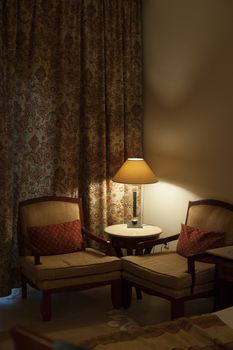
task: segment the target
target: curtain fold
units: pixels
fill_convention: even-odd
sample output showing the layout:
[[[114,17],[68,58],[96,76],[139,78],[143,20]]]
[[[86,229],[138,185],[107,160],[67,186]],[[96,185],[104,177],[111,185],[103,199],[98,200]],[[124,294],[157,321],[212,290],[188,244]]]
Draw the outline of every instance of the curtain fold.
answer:
[[[103,229],[107,224],[120,223],[132,214],[127,202],[130,197],[130,187],[114,183],[110,179],[128,156],[142,156],[142,120],[143,116],[142,101],[142,15],[141,0],[1,0],[0,5],[0,45],[1,49],[0,62],[1,69],[0,86],[0,199],[1,203],[0,222],[0,295],[6,295],[16,282],[14,271],[18,268],[17,238],[16,234],[17,212],[19,201],[34,197],[46,195],[55,195],[82,196],[84,201],[85,219],[89,228],[103,236]]]

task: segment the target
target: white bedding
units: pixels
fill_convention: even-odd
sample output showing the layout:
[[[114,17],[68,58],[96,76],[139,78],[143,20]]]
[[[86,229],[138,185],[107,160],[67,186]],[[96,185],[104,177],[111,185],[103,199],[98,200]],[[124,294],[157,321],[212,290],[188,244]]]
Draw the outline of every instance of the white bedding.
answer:
[[[216,312],[213,313],[215,314],[226,324],[233,329],[233,306]]]
[[[212,350],[217,349],[233,349],[233,307],[231,307],[214,313],[204,314],[199,316],[189,317],[184,317],[163,323],[139,327],[133,330],[117,332],[110,334],[99,336],[88,340],[81,345],[85,348],[96,350],[135,350],[139,349],[148,350],[165,350],[182,349],[186,350],[191,349],[207,349]]]

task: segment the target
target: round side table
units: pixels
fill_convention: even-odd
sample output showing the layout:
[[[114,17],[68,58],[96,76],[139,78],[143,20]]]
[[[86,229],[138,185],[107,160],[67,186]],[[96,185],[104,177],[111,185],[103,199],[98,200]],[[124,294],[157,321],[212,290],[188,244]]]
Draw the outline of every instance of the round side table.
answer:
[[[127,255],[132,255],[134,250],[136,250],[138,243],[144,241],[149,240],[153,238],[159,238],[160,234],[162,233],[162,229],[160,227],[151,225],[145,225],[141,228],[128,228],[126,224],[117,224],[115,225],[107,226],[104,231],[109,235],[109,237],[118,257],[123,257],[122,248],[125,248],[127,251]],[[147,250],[146,253],[150,253]]]

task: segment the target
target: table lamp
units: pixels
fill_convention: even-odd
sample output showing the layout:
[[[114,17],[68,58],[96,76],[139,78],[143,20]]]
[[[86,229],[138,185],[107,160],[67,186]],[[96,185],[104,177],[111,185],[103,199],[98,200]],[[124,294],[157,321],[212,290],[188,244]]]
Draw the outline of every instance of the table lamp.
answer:
[[[115,182],[127,184],[132,184],[136,185],[149,184],[154,183],[158,181],[155,175],[152,170],[143,158],[128,158],[123,164],[112,179]],[[133,216],[131,221],[126,225],[129,227],[133,227],[142,228],[142,224],[138,222],[137,207],[137,192],[133,190]]]

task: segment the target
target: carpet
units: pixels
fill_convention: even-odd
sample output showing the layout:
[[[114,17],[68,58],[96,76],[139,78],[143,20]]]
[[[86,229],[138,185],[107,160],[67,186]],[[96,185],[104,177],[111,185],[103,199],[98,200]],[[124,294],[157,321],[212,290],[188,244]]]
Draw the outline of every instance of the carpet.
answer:
[[[49,322],[42,322],[39,307],[40,293],[33,289],[29,289],[28,297],[25,301],[21,299],[21,293],[20,289],[14,289],[11,295],[0,299],[0,349],[7,350],[13,350],[13,345],[9,335],[9,329],[17,325],[23,326],[45,335],[53,339],[61,339],[76,343],[99,335],[111,333],[115,330],[121,331],[122,330],[135,329],[139,326],[153,324],[170,320],[170,306],[169,302],[163,299],[143,294],[143,300],[137,300],[134,293],[131,307],[127,310],[122,309],[116,310],[112,308],[109,285],[103,287],[79,292],[61,293],[53,295],[52,302],[52,320]],[[187,302],[185,306],[185,315],[189,316],[212,312],[213,303],[211,299],[201,299]]]

